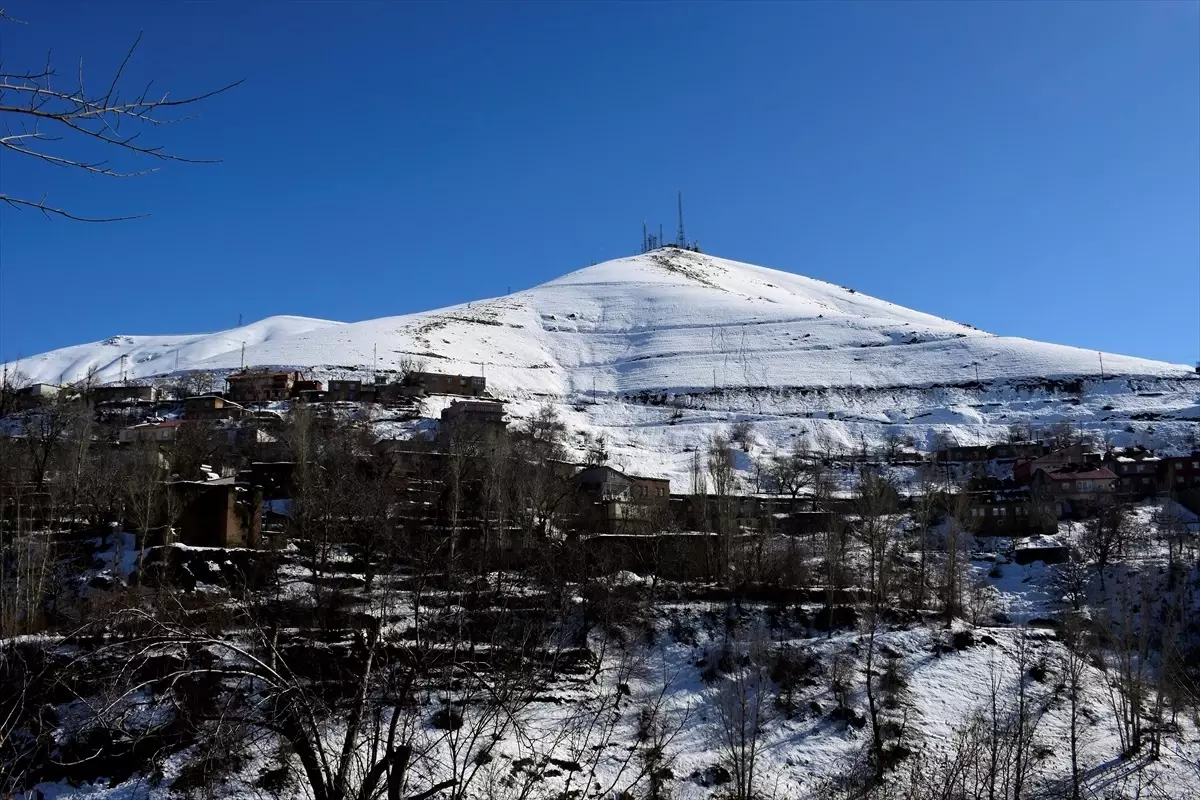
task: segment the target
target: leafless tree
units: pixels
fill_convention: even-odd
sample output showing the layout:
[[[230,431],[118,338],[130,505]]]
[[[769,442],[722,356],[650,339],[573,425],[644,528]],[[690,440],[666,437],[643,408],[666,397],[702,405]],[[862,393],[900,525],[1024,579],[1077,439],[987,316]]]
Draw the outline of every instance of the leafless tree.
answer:
[[[145,139],[143,135],[185,121],[195,105],[235,87],[241,80],[208,92],[179,98],[152,90],[152,83],[131,91],[126,87],[126,71],[142,38],[139,33],[111,77],[86,80],[82,61],[65,76],[59,74],[49,54],[41,66],[11,68],[6,64],[0,67],[0,118],[5,122],[0,148],[52,167],[65,168],[89,175],[116,178],[136,177],[156,170],[155,162],[212,163],[204,159],[183,156]],[[48,203],[45,196],[35,199],[0,192],[0,200],[14,210],[35,209],[46,215],[84,222],[109,222],[134,218],[129,216],[83,216]],[[131,164],[128,168],[114,165],[112,157]],[[0,24],[12,24],[11,18],[0,16]],[[13,26],[6,35],[17,36]]]
[[[717,724],[717,746],[732,777],[730,796],[736,800],[754,800],[759,779],[759,763],[762,753],[762,740],[771,710],[770,696],[771,688],[766,632],[754,630],[740,633],[727,641],[723,660],[730,665],[730,672],[722,679],[713,693]]]
[[[1124,506],[1114,503],[1106,503],[1100,507],[1092,518],[1086,522],[1080,544],[1083,551],[1095,565],[1100,582],[1101,591],[1105,591],[1105,572],[1113,558],[1120,556],[1130,538],[1130,524],[1127,511]]]
[[[32,383],[30,379],[18,366],[10,370],[6,363],[0,376],[0,417],[6,416],[14,410],[18,393]]]

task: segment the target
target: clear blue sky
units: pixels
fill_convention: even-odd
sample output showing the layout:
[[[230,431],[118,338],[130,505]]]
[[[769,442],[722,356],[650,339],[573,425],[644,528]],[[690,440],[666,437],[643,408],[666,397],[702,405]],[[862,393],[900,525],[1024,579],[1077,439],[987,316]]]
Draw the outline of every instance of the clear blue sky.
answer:
[[[203,105],[201,118],[163,131],[157,140],[184,155],[224,159],[217,166],[169,165],[155,175],[124,181],[84,176],[0,155],[0,190],[41,196],[83,214],[151,213],[149,219],[95,227],[0,209],[0,353],[5,359],[114,335],[205,331],[284,313],[348,320],[407,313],[531,286],[588,263],[628,254],[640,244],[642,218],[673,228],[676,189],[684,191],[688,229],[707,252],[805,274],[992,331],[1179,362],[1200,358],[1200,4],[1191,2],[633,4],[175,3],[38,3],[16,0],[4,8],[28,26],[0,25],[3,67],[40,66],[49,47],[68,79],[79,55],[96,80],[108,75],[138,31],[146,33],[128,76],[177,93],[199,92],[242,77],[246,84]]]

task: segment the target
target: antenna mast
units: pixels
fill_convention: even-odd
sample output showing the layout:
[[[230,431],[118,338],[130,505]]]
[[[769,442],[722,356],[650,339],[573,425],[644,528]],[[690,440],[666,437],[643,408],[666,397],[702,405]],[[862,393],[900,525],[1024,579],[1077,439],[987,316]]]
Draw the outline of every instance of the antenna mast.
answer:
[[[686,243],[682,202],[682,193],[680,189],[678,193],[678,209],[679,225],[678,230],[677,243],[680,248],[686,248]]]

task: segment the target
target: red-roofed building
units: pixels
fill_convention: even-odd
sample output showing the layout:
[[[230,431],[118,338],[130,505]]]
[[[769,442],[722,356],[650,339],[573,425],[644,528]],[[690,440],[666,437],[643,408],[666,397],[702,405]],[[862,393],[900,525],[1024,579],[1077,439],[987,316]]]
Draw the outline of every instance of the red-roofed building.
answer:
[[[1033,485],[1044,490],[1053,498],[1057,515],[1061,518],[1067,516],[1084,516],[1091,510],[1115,495],[1119,480],[1118,476],[1109,469],[1074,465],[1051,470],[1039,469],[1034,473],[1032,481]]]

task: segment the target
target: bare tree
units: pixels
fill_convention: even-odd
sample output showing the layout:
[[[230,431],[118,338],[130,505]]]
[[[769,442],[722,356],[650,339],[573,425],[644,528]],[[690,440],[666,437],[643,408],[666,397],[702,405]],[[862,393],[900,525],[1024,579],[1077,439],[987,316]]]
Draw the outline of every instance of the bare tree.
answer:
[[[0,147],[48,166],[71,169],[89,175],[118,178],[136,177],[156,170],[155,162],[212,163],[208,160],[183,156],[144,139],[144,134],[184,121],[194,105],[237,86],[241,80],[202,94],[174,98],[167,92],[151,94],[152,84],[130,91],[125,87],[126,71],[142,38],[139,34],[110,78],[86,79],[82,62],[65,77],[59,75],[49,54],[43,65],[23,68],[0,67],[0,118],[5,124],[4,135],[0,135]],[[134,218],[130,216],[82,216],[48,203],[45,196],[35,199],[0,192],[0,200],[15,210],[34,208],[46,215],[84,222],[110,222]],[[114,157],[131,162],[129,169],[115,166],[109,158]],[[0,15],[0,25],[13,21]]]
[[[736,489],[735,457],[729,440],[720,434],[714,434],[708,443],[706,460],[707,474],[712,486],[715,499],[715,513],[714,528],[720,539],[720,563],[723,580],[729,581],[732,577],[734,524],[732,499]]]
[[[717,746],[732,777],[730,796],[736,800],[753,800],[758,782],[759,761],[762,753],[762,736],[768,722],[771,706],[769,699],[771,687],[765,632],[756,630],[732,637],[727,642],[723,660],[730,664],[730,673],[722,679],[715,692],[714,702],[717,721]]]
[[[1119,557],[1130,537],[1130,525],[1127,512],[1124,506],[1114,503],[1106,503],[1099,508],[1094,516],[1086,522],[1080,544],[1083,551],[1095,565],[1100,582],[1101,591],[1105,591],[1105,572],[1113,557]]]

